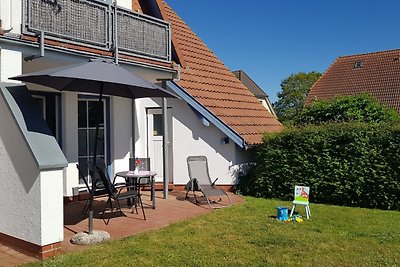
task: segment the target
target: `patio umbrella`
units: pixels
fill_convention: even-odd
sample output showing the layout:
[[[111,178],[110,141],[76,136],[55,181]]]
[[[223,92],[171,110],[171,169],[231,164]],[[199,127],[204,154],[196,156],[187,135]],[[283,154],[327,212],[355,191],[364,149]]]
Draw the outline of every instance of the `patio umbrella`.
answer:
[[[147,97],[177,97],[164,89],[148,81],[143,79],[128,71],[113,62],[109,62],[103,59],[94,59],[84,63],[77,64],[30,73],[10,78],[11,79],[32,83],[53,88],[62,91],[71,91],[93,93],[99,94],[98,110],[100,111],[103,94],[123,97],[133,99]],[[89,211],[89,235],[93,230],[93,196],[94,190],[93,186],[96,181],[94,175],[94,181],[92,181],[91,204]],[[95,170],[96,159],[97,155],[97,145],[99,130],[99,117],[98,115],[96,126],[93,166],[93,170]],[[132,146],[134,146],[134,141],[132,137]]]

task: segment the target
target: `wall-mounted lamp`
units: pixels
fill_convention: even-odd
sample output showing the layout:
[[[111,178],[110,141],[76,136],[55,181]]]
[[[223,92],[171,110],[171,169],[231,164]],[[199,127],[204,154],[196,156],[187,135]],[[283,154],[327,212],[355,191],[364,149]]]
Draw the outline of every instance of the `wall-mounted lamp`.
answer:
[[[229,144],[229,137],[223,137],[225,138],[221,138],[221,144]]]

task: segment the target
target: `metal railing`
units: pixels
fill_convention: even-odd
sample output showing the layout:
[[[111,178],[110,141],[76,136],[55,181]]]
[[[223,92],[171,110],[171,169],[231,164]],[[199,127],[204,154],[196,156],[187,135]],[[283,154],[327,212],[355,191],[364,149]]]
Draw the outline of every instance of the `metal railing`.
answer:
[[[23,26],[22,33],[29,35],[36,35],[43,31],[47,39],[52,39],[58,41],[81,45],[108,51],[115,49],[114,44],[118,44],[118,50],[125,54],[167,61],[171,61],[171,46],[170,27],[169,23],[155,18],[118,7],[117,10],[117,42],[114,41],[115,37],[115,9],[114,5],[102,1],[92,0],[23,0]]]

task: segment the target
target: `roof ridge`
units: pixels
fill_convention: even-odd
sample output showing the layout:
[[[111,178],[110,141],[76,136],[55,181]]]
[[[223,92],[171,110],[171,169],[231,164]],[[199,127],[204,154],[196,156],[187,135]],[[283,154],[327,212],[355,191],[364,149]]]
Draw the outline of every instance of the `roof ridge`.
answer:
[[[399,48],[397,49],[393,49],[381,51],[365,52],[366,53],[355,54],[340,56],[339,55],[338,59],[340,58],[344,58],[360,56],[371,55],[376,54],[391,53],[389,52],[399,51],[400,53],[400,49]]]

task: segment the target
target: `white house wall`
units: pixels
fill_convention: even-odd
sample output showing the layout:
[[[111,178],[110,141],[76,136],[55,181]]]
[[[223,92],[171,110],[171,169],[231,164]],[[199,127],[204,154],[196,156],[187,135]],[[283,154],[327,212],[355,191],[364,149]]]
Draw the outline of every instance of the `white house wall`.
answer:
[[[68,162],[68,166],[64,172],[64,195],[69,196],[73,196],[73,188],[79,186],[79,175],[76,166],[78,162],[78,98],[78,94],[73,92],[62,92],[62,138],[63,142],[62,149],[65,155]]]
[[[186,162],[187,157],[193,155],[203,155],[207,156],[209,163],[210,175],[218,179],[217,184],[222,184],[229,185],[237,182],[236,178],[241,169],[242,164],[249,161],[249,153],[239,148],[230,140],[229,144],[222,144],[221,139],[227,136],[210,123],[209,127],[204,126],[194,112],[184,101],[177,99],[168,99],[168,107],[172,109],[172,116],[173,164],[173,178],[174,184],[179,185],[186,184],[188,180],[188,174]],[[137,124],[136,145],[136,155],[139,157],[147,157],[147,131],[146,108],[161,108],[161,99],[142,99],[136,101]]]
[[[117,2],[118,6],[120,6],[124,8],[132,10],[132,0],[118,0]],[[136,1],[138,0],[134,0]]]
[[[133,100],[119,97],[111,97],[110,103],[111,115],[110,129],[111,135],[111,156],[114,160],[112,164],[112,168],[114,173],[121,171],[126,171],[129,167],[129,163],[131,143],[132,115],[131,117],[132,109],[132,101]]]
[[[0,46],[0,81],[3,82],[7,82],[20,83],[19,81],[11,80],[8,79],[8,78],[22,74],[22,53],[18,51],[3,49],[2,50]]]
[[[21,15],[22,5],[22,1],[20,0],[0,0],[0,20],[2,20],[3,28],[3,29],[8,30],[12,29],[11,32],[17,34],[21,33],[21,27],[22,19]]]
[[[188,156],[197,155],[202,155],[207,156],[210,174],[214,178],[218,178],[217,184],[231,184],[236,182],[236,176],[235,167],[241,160],[237,155],[237,148],[232,140],[227,144],[222,144],[221,139],[227,137],[222,132],[210,123],[210,126],[206,127],[195,114],[191,108],[183,101],[175,100],[168,101],[173,108],[173,129],[174,171],[174,184],[185,184],[189,181],[186,160]]]

